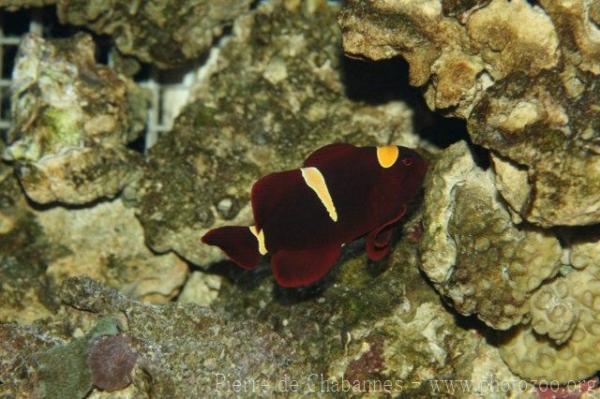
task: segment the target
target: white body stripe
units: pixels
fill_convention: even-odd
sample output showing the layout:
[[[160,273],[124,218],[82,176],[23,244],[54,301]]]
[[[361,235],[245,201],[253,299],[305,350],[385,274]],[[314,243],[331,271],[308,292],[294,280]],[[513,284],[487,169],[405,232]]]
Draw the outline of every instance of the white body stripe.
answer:
[[[254,236],[256,237],[258,244],[258,250],[261,255],[266,255],[268,251],[267,250],[266,246],[265,241],[264,231],[262,230],[258,231],[255,226],[250,226],[249,229]]]
[[[301,168],[302,177],[308,186],[314,191],[321,202],[324,206],[330,217],[335,222],[337,222],[338,218],[337,212],[324,178],[321,172],[315,167],[309,167],[307,168]]]

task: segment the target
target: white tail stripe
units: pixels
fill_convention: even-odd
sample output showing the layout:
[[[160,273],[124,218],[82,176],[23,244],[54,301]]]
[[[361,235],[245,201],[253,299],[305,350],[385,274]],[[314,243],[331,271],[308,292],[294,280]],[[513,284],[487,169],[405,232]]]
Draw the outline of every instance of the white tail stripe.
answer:
[[[335,222],[337,222],[338,218],[337,212],[324,178],[320,171],[315,167],[310,167],[301,169],[302,176],[306,183],[316,194],[328,213],[331,219]]]

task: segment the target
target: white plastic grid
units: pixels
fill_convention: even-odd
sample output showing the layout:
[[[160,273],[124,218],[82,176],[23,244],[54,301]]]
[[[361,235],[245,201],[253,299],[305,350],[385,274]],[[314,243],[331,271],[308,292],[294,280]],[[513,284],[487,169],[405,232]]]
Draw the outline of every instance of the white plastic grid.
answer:
[[[151,66],[148,79],[136,82],[150,92],[150,101],[145,136],[145,150],[153,145],[161,134],[171,129],[175,118],[185,103],[194,81],[195,72],[191,71],[181,76],[180,81],[173,82],[173,73],[169,77],[167,84],[160,78],[166,74]],[[4,11],[0,11],[0,138],[7,133],[11,126],[10,111],[10,91],[12,70],[4,70],[6,65],[13,65],[17,47],[25,33],[35,33],[47,38],[44,32],[44,13],[55,11],[51,8],[44,9],[32,9],[27,12],[28,26],[26,32],[21,35],[6,33],[4,21],[8,14]]]

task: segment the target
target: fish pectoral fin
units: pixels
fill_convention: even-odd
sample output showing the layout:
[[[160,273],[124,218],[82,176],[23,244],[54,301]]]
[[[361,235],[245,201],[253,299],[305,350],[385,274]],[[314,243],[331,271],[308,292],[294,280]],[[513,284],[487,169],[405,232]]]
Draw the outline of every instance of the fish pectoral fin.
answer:
[[[391,219],[379,227],[370,232],[367,236],[366,241],[366,250],[368,255],[371,260],[376,261],[380,260],[386,256],[387,256],[390,251],[390,243],[394,235],[396,224],[404,215],[406,211],[406,207],[403,207],[397,216]]]
[[[338,244],[328,247],[300,250],[280,250],[273,254],[271,261],[272,270],[276,280],[281,287],[297,287],[309,285],[317,281],[326,275],[329,270],[334,266],[341,252],[341,244]]]

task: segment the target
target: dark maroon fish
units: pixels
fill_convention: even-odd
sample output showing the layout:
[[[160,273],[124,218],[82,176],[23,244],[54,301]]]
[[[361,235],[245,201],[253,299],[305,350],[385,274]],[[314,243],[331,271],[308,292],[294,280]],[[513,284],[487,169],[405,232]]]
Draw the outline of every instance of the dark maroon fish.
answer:
[[[250,227],[234,226],[219,227],[210,231],[201,239],[204,243],[220,247],[233,261],[243,268],[250,269],[257,265],[263,255],[270,254],[273,273],[279,285],[287,288],[309,285],[322,278],[336,262],[343,246],[366,234],[366,247],[369,259],[380,260],[388,254],[395,226],[406,212],[407,206],[419,191],[428,166],[419,154],[412,149],[393,145],[377,147],[357,147],[353,145],[337,143],[328,145],[317,150],[306,159],[302,168],[270,174],[257,181],[252,187],[251,198],[255,225]]]

